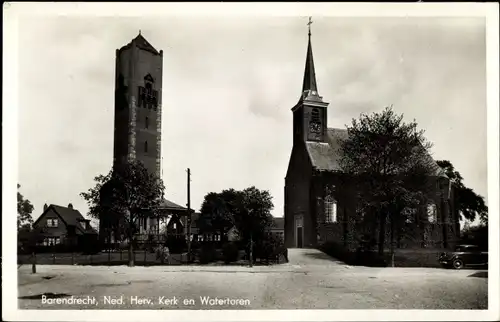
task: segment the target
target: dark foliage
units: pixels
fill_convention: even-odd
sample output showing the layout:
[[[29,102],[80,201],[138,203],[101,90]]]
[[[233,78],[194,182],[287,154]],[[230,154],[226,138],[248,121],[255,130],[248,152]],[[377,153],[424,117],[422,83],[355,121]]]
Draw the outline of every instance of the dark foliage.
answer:
[[[34,209],[33,205],[31,203],[28,199],[25,199],[23,195],[19,191],[20,187],[19,183],[17,186],[18,190],[17,195],[17,223],[18,231],[22,229],[30,228],[33,223],[32,215],[31,215]]]
[[[340,163],[344,172],[352,176],[355,180],[355,188],[359,202],[360,211],[374,216],[371,220],[378,222],[378,234],[379,254],[383,256],[387,223],[391,224],[390,237],[392,246],[396,237],[394,233],[406,218],[404,210],[408,208],[413,208],[426,202],[435,184],[433,178],[436,174],[437,166],[432,159],[429,151],[432,145],[425,138],[422,131],[417,131],[417,122],[403,123],[403,115],[396,115],[392,108],[386,108],[383,112],[366,115],[362,114],[358,120],[353,119],[351,125],[347,127],[349,137],[341,144],[342,156]]]
[[[327,242],[320,246],[320,249],[327,254],[349,265],[361,266],[376,267],[386,267],[387,264],[383,256],[379,255],[378,252],[369,249],[360,247],[356,251],[352,251],[339,244],[331,242]]]
[[[223,257],[226,264],[238,261],[239,251],[237,243],[229,242],[225,244],[224,243],[222,250]]]
[[[149,173],[141,162],[131,162],[112,169],[107,175],[100,175],[95,178],[96,185],[80,195],[87,201],[89,207],[89,214],[93,217],[101,220],[99,224],[117,230],[119,234],[124,234],[128,240],[133,240],[138,229],[137,225],[138,219],[143,217],[157,214],[163,193],[164,187],[162,181],[154,174]],[[134,242],[129,243],[129,253],[133,254]],[[129,266],[134,266],[133,256],[130,256]]]
[[[224,236],[232,227],[236,227],[240,240],[237,246],[249,251],[250,243],[251,240],[255,241],[264,239],[266,230],[272,223],[272,218],[271,211],[273,208],[272,197],[268,191],[260,190],[255,187],[250,187],[241,191],[233,189],[224,190],[220,193],[210,193],[206,195],[202,206],[201,213],[198,224],[201,231],[221,234],[224,241]]]
[[[455,169],[451,162],[447,160],[441,160],[436,162],[445,172],[452,182],[455,190],[455,202],[459,212],[464,219],[471,221],[474,221],[478,215],[481,223],[487,225],[488,221],[488,208],[486,205],[483,197],[477,194],[471,189],[466,187],[463,183],[463,178],[459,172],[455,170]]]
[[[169,249],[171,253],[176,254],[178,254],[183,252],[188,249],[187,248],[187,242],[184,236],[168,236],[167,238],[166,245]]]
[[[462,231],[460,243],[463,244],[470,244],[479,246],[482,250],[488,250],[488,238],[489,234],[487,225],[478,225],[480,226],[467,227]]]
[[[262,262],[268,263],[281,261],[283,260],[288,261],[288,253],[287,249],[284,245],[282,238],[274,235],[266,234],[263,238],[256,243],[255,252],[255,258],[258,258]]]
[[[214,245],[210,243],[206,243],[208,244],[203,244],[199,250],[199,260],[201,264],[207,264],[213,262],[217,259],[217,253],[216,249]]]

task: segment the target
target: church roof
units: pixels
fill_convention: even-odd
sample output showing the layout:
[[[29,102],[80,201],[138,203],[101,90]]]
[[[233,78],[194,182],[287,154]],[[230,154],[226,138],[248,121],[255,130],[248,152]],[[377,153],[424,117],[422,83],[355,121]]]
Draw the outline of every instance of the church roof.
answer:
[[[309,28],[308,39],[308,44],[306,58],[302,90],[302,93],[299,101],[304,101],[322,102],[322,98],[318,92],[315,71],[311,41],[311,32]],[[311,19],[308,25],[312,24]]]
[[[342,171],[339,163],[341,142],[347,138],[347,129],[328,128],[325,139],[326,142],[306,142],[306,147],[313,167],[321,171]]]
[[[303,82],[302,92],[310,91],[317,92],[317,86],[315,72],[313,56],[311,41],[311,35],[309,34],[308,46],[307,51],[305,68]]]
[[[133,43],[136,47],[148,51],[156,55],[159,55],[160,53],[143,37],[141,33],[140,32],[136,38],[135,38],[129,43],[121,48],[120,51],[131,47]]]
[[[342,171],[340,164],[341,150],[341,144],[343,140],[347,139],[348,135],[347,129],[332,128],[328,128],[326,133],[325,142],[306,142],[306,148],[312,164],[315,169],[321,171],[338,172]],[[435,163],[436,171],[436,176],[446,177],[444,170]],[[428,156],[435,162],[430,155]]]

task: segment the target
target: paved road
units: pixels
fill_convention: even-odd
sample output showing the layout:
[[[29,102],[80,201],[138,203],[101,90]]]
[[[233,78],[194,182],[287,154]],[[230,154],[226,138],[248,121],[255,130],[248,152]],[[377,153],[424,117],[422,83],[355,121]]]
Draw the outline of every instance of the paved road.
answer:
[[[425,268],[373,268],[348,266],[316,250],[300,249],[290,249],[289,253],[290,263],[268,267],[215,266],[181,267],[127,267],[123,266],[107,267],[72,266],[38,266],[38,274],[30,275],[30,266],[22,266],[19,270],[19,305],[21,309],[41,308],[46,309],[210,309],[373,309],[487,309],[487,271],[467,270],[452,270]],[[42,303],[41,296],[45,292],[61,299],[95,298],[95,302],[84,304],[72,304]],[[107,299],[116,300],[112,303],[105,303]],[[218,300],[205,302],[208,298]]]

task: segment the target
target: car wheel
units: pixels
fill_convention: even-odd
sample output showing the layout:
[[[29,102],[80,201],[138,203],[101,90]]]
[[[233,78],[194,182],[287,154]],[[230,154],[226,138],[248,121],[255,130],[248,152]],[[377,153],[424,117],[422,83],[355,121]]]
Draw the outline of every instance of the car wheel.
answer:
[[[455,269],[459,269],[463,268],[464,264],[462,260],[458,259],[457,259],[453,261],[453,266]]]

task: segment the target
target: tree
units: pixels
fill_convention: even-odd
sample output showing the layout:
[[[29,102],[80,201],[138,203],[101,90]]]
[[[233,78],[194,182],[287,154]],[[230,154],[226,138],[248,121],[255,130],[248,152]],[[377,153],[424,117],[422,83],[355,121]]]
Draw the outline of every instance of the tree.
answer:
[[[450,179],[454,187],[455,193],[455,199],[454,201],[457,208],[463,219],[473,221],[479,216],[481,223],[487,225],[488,223],[488,208],[486,205],[483,197],[477,194],[471,189],[467,187],[463,184],[463,178],[459,172],[455,170],[455,169],[451,162],[447,160],[438,160],[437,163],[445,172]]]
[[[461,243],[474,244],[478,246],[483,249],[488,250],[488,225],[482,224],[474,226],[470,226],[467,221],[461,232]]]
[[[389,221],[391,228],[391,254],[394,254],[394,232],[401,224],[407,215],[406,209],[426,202],[434,182],[431,178],[436,174],[436,166],[429,153],[432,144],[425,139],[423,130],[417,130],[417,125],[415,121],[408,123],[403,122],[403,115],[396,115],[391,107],[387,107],[380,113],[374,113],[370,115],[361,114],[359,119],[353,119],[351,125],[347,126],[348,136],[341,144],[341,157],[339,161],[343,171],[352,177],[361,209],[372,211],[374,216],[378,221],[378,253],[383,256],[386,233],[386,226]]]
[[[206,195],[201,210],[201,214],[199,222],[200,230],[212,231],[220,231],[222,236],[231,227],[235,226],[238,231],[242,241],[248,243],[250,255],[252,254],[253,245],[255,240],[261,240],[265,232],[266,228],[270,226],[272,222],[271,210],[273,209],[272,197],[268,191],[258,189],[253,186],[241,191],[230,188],[219,193],[212,192]]]
[[[134,266],[134,252],[133,247],[134,241],[134,237],[137,232],[137,228],[138,220],[147,216],[156,215],[159,209],[164,188],[162,181],[155,175],[148,172],[141,162],[134,161],[124,165],[115,167],[106,175],[100,175],[95,178],[96,185],[87,191],[80,194],[87,202],[89,206],[89,213],[92,217],[100,219],[100,225],[107,227],[119,228],[128,239],[129,253],[129,266]]]
[[[268,191],[264,190],[260,190],[253,186],[240,192],[240,196],[237,201],[241,203],[241,205],[235,212],[235,217],[234,221],[242,239],[246,241],[255,240],[262,238],[265,231],[272,223],[272,218],[271,211],[274,206],[272,201],[272,197]]]
[[[198,221],[198,225],[201,233],[208,232],[212,233],[215,232],[219,232],[222,237],[234,224],[233,212],[235,196],[237,192],[233,189],[223,190],[221,193],[210,192],[206,195],[202,204]]]
[[[18,191],[17,194],[17,210],[18,214],[17,219],[17,225],[18,231],[22,229],[30,228],[33,223],[33,219],[31,215],[34,209],[33,205],[31,203],[28,199],[25,199],[23,195],[19,192],[20,184],[17,184]]]

